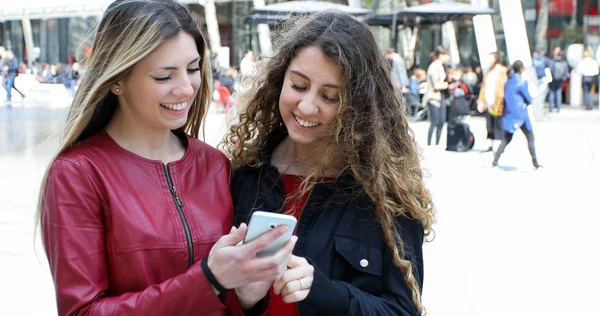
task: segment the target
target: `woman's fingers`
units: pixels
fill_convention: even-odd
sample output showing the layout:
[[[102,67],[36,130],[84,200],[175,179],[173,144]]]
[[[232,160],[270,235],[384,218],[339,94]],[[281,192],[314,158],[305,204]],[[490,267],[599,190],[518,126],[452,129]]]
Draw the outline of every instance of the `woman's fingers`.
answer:
[[[300,278],[293,280],[292,280],[285,285],[281,291],[281,296],[286,296],[292,293],[310,290],[312,286],[314,278],[310,276],[305,276],[307,277]]]
[[[293,284],[289,284],[291,283],[296,282],[299,287],[300,283],[297,280],[302,278],[304,283],[304,278],[310,277],[311,279],[309,284],[303,284],[304,289],[310,288],[312,284],[312,280],[314,273],[314,267],[309,264],[301,266],[287,270],[280,279],[279,279],[274,283],[273,287],[276,294],[282,293],[283,288],[288,284],[293,287]],[[292,262],[293,259],[289,261]]]
[[[310,292],[310,290],[304,290],[302,291],[297,291],[284,296],[283,297],[284,302],[287,303],[293,303],[301,301],[305,299],[307,299],[306,298]]]

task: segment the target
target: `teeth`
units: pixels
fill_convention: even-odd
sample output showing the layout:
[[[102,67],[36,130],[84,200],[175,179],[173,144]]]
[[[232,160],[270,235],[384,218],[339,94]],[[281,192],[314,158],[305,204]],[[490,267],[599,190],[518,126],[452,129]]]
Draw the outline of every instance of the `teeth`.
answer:
[[[161,106],[162,106],[169,109],[179,111],[185,109],[187,105],[187,102],[183,102],[185,103],[177,104],[161,104]]]
[[[314,127],[318,125],[320,125],[320,123],[309,122],[302,119],[296,116],[295,117],[296,120],[301,126],[306,127]]]

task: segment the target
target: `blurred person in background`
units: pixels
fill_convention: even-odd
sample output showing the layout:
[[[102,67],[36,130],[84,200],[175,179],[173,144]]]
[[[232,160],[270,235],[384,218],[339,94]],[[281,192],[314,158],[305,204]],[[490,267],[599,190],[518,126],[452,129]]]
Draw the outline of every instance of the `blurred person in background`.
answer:
[[[6,53],[6,65],[4,66],[6,75],[6,84],[4,87],[7,93],[6,98],[7,101],[11,101],[12,97],[12,91],[13,89],[18,92],[21,96],[21,98],[25,98],[25,94],[18,89],[15,84],[15,80],[19,73],[20,68],[20,64],[18,59],[10,49]]]
[[[514,133],[519,129],[523,132],[526,138],[534,169],[540,168],[535,151],[533,128],[530,120],[527,107],[533,101],[528,91],[528,83],[521,76],[524,70],[523,64],[519,59],[513,63],[511,75],[505,86],[505,105],[503,115],[502,127],[504,132],[504,136],[500,145],[494,156],[492,167],[498,167],[498,162],[506,147],[512,140]]]
[[[592,110],[592,86],[598,82],[599,69],[599,65],[597,61],[591,57],[592,55],[591,51],[587,48],[584,52],[584,58],[580,61],[576,67],[576,72],[582,75],[582,83],[584,96],[585,110]]]
[[[480,91],[475,91],[476,88],[479,82],[479,79],[476,73],[474,72],[472,67],[468,66],[467,65],[464,69],[464,73],[460,79],[468,88],[471,93],[476,95]]]
[[[497,145],[504,135],[502,127],[502,109],[504,105],[504,100],[505,86],[507,79],[507,68],[501,64],[502,54],[497,51],[490,54],[490,63],[487,72],[483,78],[477,102],[477,108],[480,113],[485,113],[486,120],[488,147],[486,152],[492,152],[496,143]]]
[[[553,59],[550,64],[551,66],[551,70],[552,80],[550,84],[549,99],[549,112],[553,112],[555,108],[558,114],[560,111],[562,103],[562,87],[564,82],[568,79],[569,75],[569,66],[564,58],[562,49],[559,47],[555,47],[553,55]]]
[[[435,146],[439,145],[444,124],[446,120],[446,106],[444,101],[443,103],[443,94],[449,87],[448,81],[446,81],[446,70],[444,65],[449,61],[450,57],[449,53],[447,49],[440,46],[430,53],[432,61],[428,68],[426,77],[427,89],[422,101],[423,105],[427,107],[430,121],[430,126],[428,132],[427,145],[432,146],[432,138],[435,131],[436,136]]]
[[[386,59],[390,65],[390,70],[393,84],[396,90],[399,97],[404,93],[408,92],[409,80],[407,72],[406,64],[404,60],[393,48],[386,49],[384,54]]]

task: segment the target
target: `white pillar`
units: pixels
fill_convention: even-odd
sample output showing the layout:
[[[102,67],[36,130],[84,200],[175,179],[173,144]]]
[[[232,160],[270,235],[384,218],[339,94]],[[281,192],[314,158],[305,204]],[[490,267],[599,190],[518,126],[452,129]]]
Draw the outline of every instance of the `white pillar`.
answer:
[[[521,0],[500,0],[499,3],[507,50],[507,54],[510,64],[514,63],[517,60],[521,60],[526,68],[528,68],[532,66],[531,54],[523,12]]]
[[[33,63],[34,52],[34,48],[32,31],[31,24],[30,20],[27,15],[25,15],[22,20],[22,25],[25,43],[25,45],[27,52],[28,67],[31,68]]]
[[[493,26],[491,15],[479,15],[474,17],[473,18],[473,24],[475,32],[481,68],[484,71],[486,71],[490,61],[489,58],[490,58],[489,54],[497,50],[496,37]],[[484,8],[489,8],[488,0],[471,0],[472,5]]]
[[[582,75],[575,71],[575,68],[584,57],[584,52],[585,48],[584,44],[572,44],[567,47],[566,54],[566,60],[571,68],[573,68],[570,76],[569,91],[569,104],[573,106],[579,106],[583,105],[583,91],[582,82],[583,78]]]
[[[537,120],[541,120],[544,116],[544,102],[547,95],[547,84],[538,82],[536,71],[532,66],[532,61],[523,10],[521,0],[500,0],[499,3],[507,50],[507,54],[510,65],[518,60],[522,61],[526,70],[522,75],[524,79],[528,81],[528,88],[530,95],[534,98],[532,106],[533,117]]]
[[[272,44],[269,25],[265,24],[258,24],[257,27],[261,52],[260,52],[262,57],[269,57],[273,56]],[[265,6],[265,0],[253,0],[253,4],[254,8],[260,8]]]
[[[454,68],[460,63],[460,56],[457,42],[456,35],[455,25],[453,21],[449,21],[442,25],[442,40],[443,46],[449,49],[450,54],[451,58],[451,63]]]
[[[221,47],[221,42],[219,28],[214,0],[199,0],[199,4],[204,7],[207,29],[209,40],[212,52],[219,52]]]

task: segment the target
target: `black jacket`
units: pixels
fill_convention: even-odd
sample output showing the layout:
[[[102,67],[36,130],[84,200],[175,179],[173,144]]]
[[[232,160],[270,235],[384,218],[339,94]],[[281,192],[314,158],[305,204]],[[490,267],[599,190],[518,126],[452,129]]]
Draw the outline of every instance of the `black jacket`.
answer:
[[[347,169],[333,182],[316,184],[300,216],[296,233],[299,238],[294,250],[295,255],[306,258],[315,268],[313,285],[307,298],[298,304],[299,316],[320,315],[419,315],[412,301],[411,293],[400,270],[394,265],[389,249],[385,243],[382,229],[374,214],[373,203]],[[276,167],[270,164],[271,156],[277,145],[288,135],[279,130],[268,136],[260,153],[260,160],[264,163],[260,168],[243,167],[234,171],[232,185],[235,224],[247,223],[253,210],[260,210],[274,212],[282,212],[285,196],[282,180]],[[422,247],[424,230],[419,222],[398,216],[396,223],[404,242],[405,257],[413,263],[413,271],[421,289],[423,281],[423,268]]]

